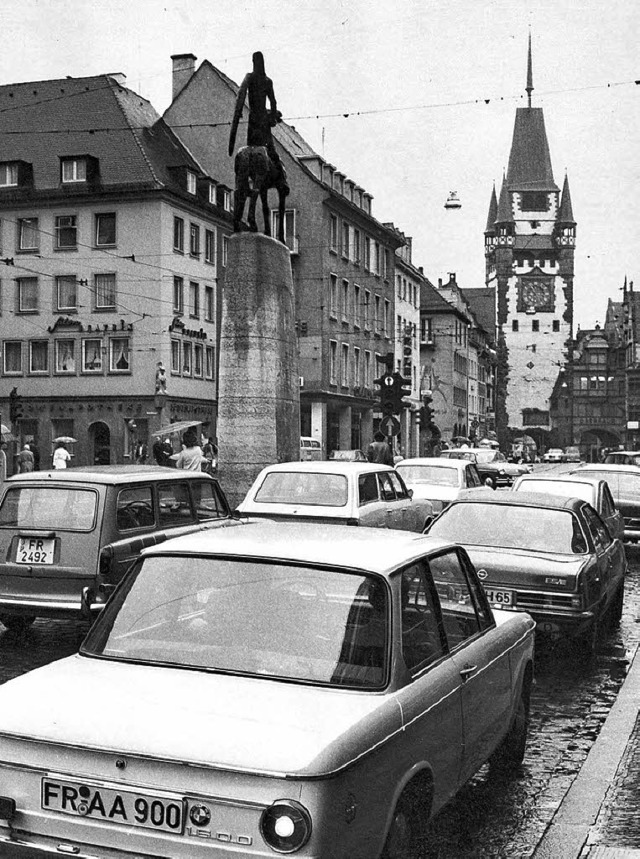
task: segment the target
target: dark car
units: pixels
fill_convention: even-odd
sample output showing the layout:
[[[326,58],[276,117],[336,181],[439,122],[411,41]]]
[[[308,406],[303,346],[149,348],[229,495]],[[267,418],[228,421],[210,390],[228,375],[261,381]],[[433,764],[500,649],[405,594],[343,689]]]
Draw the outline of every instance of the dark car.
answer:
[[[464,459],[475,463],[482,482],[495,488],[499,486],[509,486],[520,475],[531,471],[531,466],[524,464],[517,464],[509,463],[504,455],[499,451],[484,448],[474,449],[460,448],[443,451],[439,456],[446,458]]]
[[[640,466],[629,464],[604,463],[602,464],[585,465],[570,473],[576,476],[584,475],[605,480],[608,484],[615,503],[624,520],[624,542],[640,542]]]
[[[64,617],[79,615],[83,608],[82,592],[87,588],[96,609],[105,603],[107,596],[142,550],[176,535],[230,521],[230,509],[226,498],[215,478],[201,472],[140,465],[120,465],[34,472],[15,475],[4,483],[0,500],[0,622],[7,628],[20,629],[30,625],[37,616]]]
[[[602,519],[591,505],[579,499],[525,492],[491,494],[469,489],[463,498],[453,502],[427,530],[430,535],[458,541],[466,548],[477,570],[492,605],[530,613],[538,623],[538,631],[555,637],[564,634],[580,639],[586,653],[592,653],[604,618],[614,626],[621,618],[627,563],[624,548],[620,540],[612,538]]]

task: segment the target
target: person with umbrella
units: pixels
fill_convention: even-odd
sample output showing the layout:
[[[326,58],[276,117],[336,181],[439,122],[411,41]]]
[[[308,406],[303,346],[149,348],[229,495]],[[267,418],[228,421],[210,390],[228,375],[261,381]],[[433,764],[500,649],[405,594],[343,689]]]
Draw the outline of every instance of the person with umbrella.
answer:
[[[71,459],[71,456],[68,451],[64,442],[62,441],[57,441],[55,450],[53,456],[53,469],[65,469],[68,467],[68,463]]]

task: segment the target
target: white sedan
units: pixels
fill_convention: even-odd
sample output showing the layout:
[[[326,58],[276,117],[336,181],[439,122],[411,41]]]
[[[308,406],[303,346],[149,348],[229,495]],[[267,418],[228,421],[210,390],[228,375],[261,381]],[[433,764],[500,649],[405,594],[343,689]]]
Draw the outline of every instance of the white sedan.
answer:
[[[267,857],[285,854],[328,859],[394,859],[414,851],[428,821],[487,760],[502,771],[517,769],[524,757],[533,671],[534,621],[524,613],[493,612],[465,551],[455,544],[415,534],[327,525],[249,521],[227,529],[169,540],[143,553],[109,601],[77,653],[0,686],[0,855],[4,858],[70,855],[88,859]]]

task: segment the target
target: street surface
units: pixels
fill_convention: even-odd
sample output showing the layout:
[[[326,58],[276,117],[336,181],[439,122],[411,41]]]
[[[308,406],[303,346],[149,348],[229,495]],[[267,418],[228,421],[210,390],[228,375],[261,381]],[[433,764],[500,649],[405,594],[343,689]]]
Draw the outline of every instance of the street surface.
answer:
[[[624,611],[620,629],[601,638],[595,660],[583,661],[575,650],[566,645],[539,646],[536,655],[536,681],[532,697],[530,738],[523,768],[518,776],[506,782],[491,778],[485,766],[432,824],[424,856],[439,859],[481,859],[488,857],[523,859],[531,855],[585,759],[614,701],[624,679],[627,651],[640,641],[640,547],[627,547],[630,571],[626,586]],[[0,631],[0,683],[54,660],[75,652],[86,630],[82,623],[62,621],[39,620],[22,636]],[[536,471],[548,469],[537,465]]]

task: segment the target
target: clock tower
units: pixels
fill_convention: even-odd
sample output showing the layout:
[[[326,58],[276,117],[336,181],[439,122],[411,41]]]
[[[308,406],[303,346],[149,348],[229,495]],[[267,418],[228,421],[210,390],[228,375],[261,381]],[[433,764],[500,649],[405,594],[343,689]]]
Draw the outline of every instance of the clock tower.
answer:
[[[517,109],[507,173],[503,177],[499,197],[493,188],[485,234],[486,284],[495,290],[498,357],[496,373],[496,428],[502,445],[513,435],[525,432],[548,447],[550,398],[561,367],[565,367],[573,331],[573,294],[575,227],[567,176],[561,193],[554,180],[542,108],[531,107],[532,78],[531,40],[529,36],[527,83],[528,107]]]

